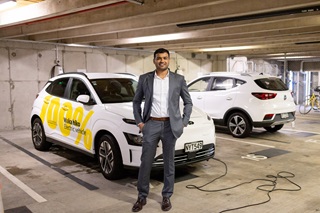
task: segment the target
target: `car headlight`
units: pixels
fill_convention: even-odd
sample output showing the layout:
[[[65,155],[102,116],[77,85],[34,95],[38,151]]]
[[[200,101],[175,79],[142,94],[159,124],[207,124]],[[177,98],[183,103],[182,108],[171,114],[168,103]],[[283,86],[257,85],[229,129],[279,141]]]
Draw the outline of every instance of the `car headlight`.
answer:
[[[124,133],[125,136],[129,145],[140,146],[142,146],[142,141],[143,143],[142,136],[138,135],[136,135],[128,133]]]
[[[135,120],[131,119],[124,118],[122,119],[125,123],[130,124],[136,125],[136,124]]]

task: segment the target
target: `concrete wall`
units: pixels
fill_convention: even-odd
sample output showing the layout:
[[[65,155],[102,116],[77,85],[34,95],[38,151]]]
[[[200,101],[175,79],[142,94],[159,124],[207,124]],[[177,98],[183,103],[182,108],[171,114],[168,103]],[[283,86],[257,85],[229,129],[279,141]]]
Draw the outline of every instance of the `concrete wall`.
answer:
[[[8,130],[30,128],[29,118],[32,105],[36,95],[51,76],[51,70],[54,65],[56,60],[58,59],[65,72],[77,71],[96,72],[109,72],[113,73],[122,72],[126,72],[133,73],[137,75],[148,72],[154,69],[153,58],[153,52],[141,51],[106,49],[87,47],[72,47],[60,45],[43,44],[26,42],[14,42],[0,41],[0,94],[1,98],[0,105],[0,130]],[[221,56],[217,57],[205,54],[187,54],[171,53],[171,67],[172,72],[176,70],[184,76],[189,81],[200,75],[214,71],[221,70],[225,70],[225,58]]]

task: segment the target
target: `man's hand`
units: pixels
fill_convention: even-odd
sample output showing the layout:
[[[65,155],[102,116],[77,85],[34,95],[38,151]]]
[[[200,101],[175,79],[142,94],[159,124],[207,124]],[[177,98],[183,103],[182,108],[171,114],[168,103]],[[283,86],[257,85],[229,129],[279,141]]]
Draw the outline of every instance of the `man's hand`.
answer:
[[[141,133],[142,131],[142,130],[145,124],[142,122],[138,124],[138,126],[140,130]]]

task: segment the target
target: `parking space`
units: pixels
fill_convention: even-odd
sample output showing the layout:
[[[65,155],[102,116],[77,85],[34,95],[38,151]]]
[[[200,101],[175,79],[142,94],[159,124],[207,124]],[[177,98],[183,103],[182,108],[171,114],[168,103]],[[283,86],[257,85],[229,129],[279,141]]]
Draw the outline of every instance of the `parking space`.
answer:
[[[320,143],[320,133],[317,127],[320,123],[320,113],[315,112],[307,115],[298,114],[294,126],[288,124],[277,133],[269,133],[260,129],[254,129],[250,137],[242,139],[237,139],[226,133],[224,128],[217,128],[217,146],[215,159],[187,166],[177,168],[175,190],[172,200],[173,207],[170,212],[198,212],[204,213],[211,212],[215,213],[248,206],[231,212],[320,212],[318,175],[320,168],[320,159],[319,155]],[[127,170],[125,178],[115,181],[106,180],[100,173],[98,164],[91,158],[55,145],[47,152],[39,152],[33,148],[30,130],[0,131],[0,180],[2,184],[2,199],[5,213],[16,212],[131,212],[131,208],[137,197],[136,185],[137,177],[137,170]],[[160,205],[162,185],[162,171],[154,171],[152,175],[151,192],[146,205],[141,212],[162,212]]]

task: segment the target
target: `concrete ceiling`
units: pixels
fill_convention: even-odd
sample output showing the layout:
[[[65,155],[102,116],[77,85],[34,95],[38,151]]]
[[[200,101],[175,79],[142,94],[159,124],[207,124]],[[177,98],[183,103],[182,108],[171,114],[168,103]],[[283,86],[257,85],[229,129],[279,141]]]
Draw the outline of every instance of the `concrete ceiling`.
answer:
[[[267,58],[284,55],[288,58],[296,56],[301,57],[313,57],[320,58],[320,0],[269,0],[265,1],[249,0],[118,0],[66,0],[60,1],[56,0],[34,1],[28,0],[36,3],[0,12],[0,40],[26,40],[30,41],[88,45],[122,48],[139,49],[154,49],[160,47],[164,47],[177,52],[208,52],[212,54],[242,56],[250,58]]]

